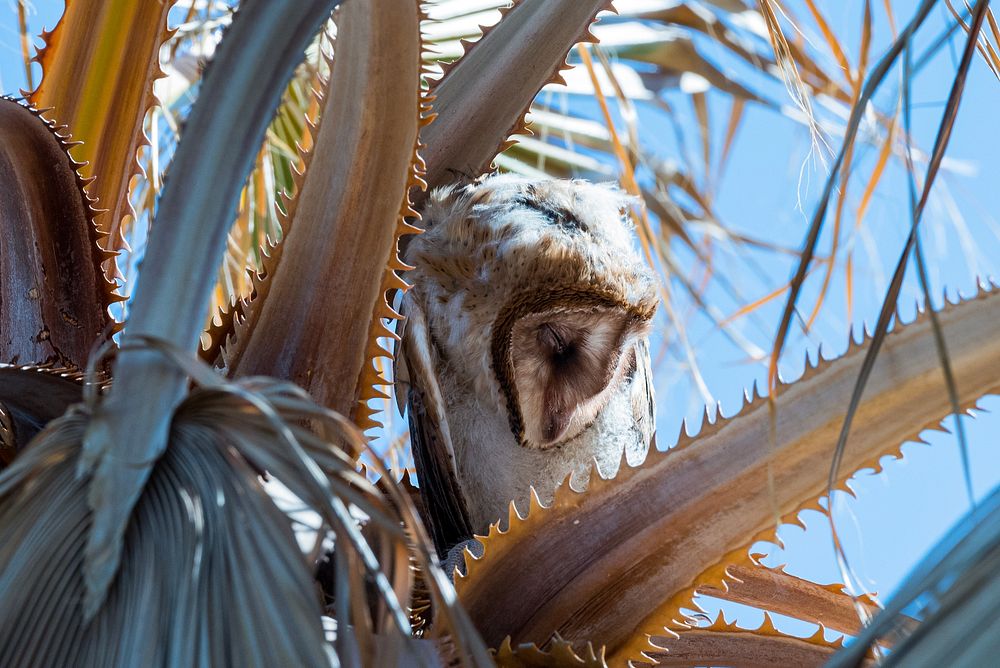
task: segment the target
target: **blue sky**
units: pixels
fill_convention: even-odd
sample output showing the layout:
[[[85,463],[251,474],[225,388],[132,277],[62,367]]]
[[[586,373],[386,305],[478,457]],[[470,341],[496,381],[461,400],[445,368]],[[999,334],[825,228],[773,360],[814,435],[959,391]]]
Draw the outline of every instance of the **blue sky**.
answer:
[[[858,499],[838,498],[836,517],[852,566],[862,581],[885,597],[924,553],[968,508],[955,438],[936,432],[924,436],[933,445],[906,444],[904,460],[889,463],[882,475],[859,474],[852,483]],[[948,155],[952,160],[939,179],[925,217],[924,236],[935,294],[973,291],[976,277],[997,276],[1000,245],[995,218],[1000,214],[1000,142],[996,114],[1000,106],[1000,83],[977,57],[973,67]],[[774,112],[750,104],[717,195],[718,216],[731,228],[795,248],[800,246],[826,171],[822,163],[810,155],[809,136],[803,127]],[[909,225],[905,173],[893,162],[872,201],[867,219],[868,242],[859,239],[855,280],[854,327],[873,322]],[[750,362],[707,319],[696,314],[689,319],[689,334],[707,385],[727,416],[737,410],[744,390],[756,382],[765,386],[765,369]],[[785,550],[767,547],[771,562],[789,563],[789,571],[820,582],[839,581],[826,519],[816,513],[805,513],[806,530],[786,526],[780,533]],[[930,149],[965,35],[959,30],[952,45],[943,48],[914,81],[913,122],[919,147]],[[826,356],[845,350],[851,325],[846,319],[843,264],[835,272],[829,301],[809,338],[794,329],[781,369],[787,379],[798,376],[804,354],[822,342]],[[703,402],[676,360],[667,357],[657,375],[660,435],[673,437],[682,419],[699,421]],[[1000,483],[1000,458],[996,436],[1000,431],[1000,419],[988,414],[965,420],[970,440],[973,485],[980,498]],[[794,268],[788,257],[760,252],[753,270],[723,257],[744,294],[753,300],[785,282]],[[24,83],[13,2],[0,3],[0,91],[14,95]],[[662,111],[648,105],[640,107],[644,141],[662,157],[679,159],[679,152]],[[856,51],[863,1],[821,2],[837,33],[844,36],[849,52]],[[761,348],[768,349],[784,301],[778,298],[745,323],[744,332]],[[53,26],[63,3],[53,0],[36,0],[30,22],[33,33]],[[721,146],[729,100],[724,94],[709,93],[715,147]],[[948,16],[942,2],[916,41],[918,54],[947,24]],[[879,2],[876,8],[872,54],[877,56],[889,42],[889,30]],[[905,318],[910,317],[920,292],[911,271],[901,301]],[[892,111],[898,90],[895,75],[875,100],[882,110]],[[858,174],[870,173],[878,148],[859,143]],[[740,306],[717,285],[707,296],[726,314]],[[852,216],[864,185],[852,184],[846,225],[854,225]],[[808,310],[818,294],[818,280],[809,281],[800,303]],[[910,16],[915,1],[893,1],[900,23]],[[679,94],[669,97],[677,109],[690,110],[690,102]],[[990,397],[981,403],[996,414],[1000,400]],[[788,100],[782,87],[769,91],[773,99]],[[821,47],[821,37],[807,29],[805,36]],[[593,117],[597,111],[580,104],[579,113]],[[740,614],[741,624],[754,625],[752,615]],[[829,234],[821,240],[820,249],[829,247]],[[835,149],[840,138],[831,137]]]

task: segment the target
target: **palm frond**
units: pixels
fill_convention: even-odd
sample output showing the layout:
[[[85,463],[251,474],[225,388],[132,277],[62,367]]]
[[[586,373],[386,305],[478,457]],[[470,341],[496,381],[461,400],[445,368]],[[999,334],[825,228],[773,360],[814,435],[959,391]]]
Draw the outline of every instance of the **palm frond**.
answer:
[[[85,613],[84,556],[93,515],[88,498],[93,473],[79,474],[84,434],[92,420],[97,396],[91,393],[87,403],[52,423],[0,478],[0,531],[8,548],[0,557],[0,578],[6,592],[0,613],[8,632],[0,642],[0,658],[9,666],[28,656],[54,666],[80,661],[88,665],[182,664],[187,665],[328,665],[333,651],[348,664],[352,655],[363,665],[378,665],[387,651],[412,645],[407,611],[411,558],[429,572],[437,567],[408,498],[399,491],[387,495],[355,470],[349,450],[365,446],[349,422],[314,404],[301,389],[287,383],[254,378],[235,384],[226,383],[208,368],[187,361],[187,370],[207,385],[191,393],[174,413],[170,446],[153,467],[124,536],[123,560],[107,598],[90,621]],[[336,625],[334,645],[326,643],[320,594],[312,581],[313,564],[297,546],[291,517],[277,507],[257,474],[265,469],[334,530],[338,557],[338,587],[331,613]],[[439,620],[461,642],[463,657],[485,656],[447,581],[432,577],[428,582]],[[363,534],[350,508],[363,512],[371,531]],[[59,628],[62,643],[44,642],[52,628]],[[299,425],[319,425],[321,436]],[[41,593],[37,583],[49,583]]]
[[[54,121],[46,120],[39,111],[4,97],[0,98],[0,190],[11,195],[0,200],[0,234],[5,239],[3,257],[0,261],[0,304],[5,305],[0,321],[0,329],[4,332],[0,346],[0,361],[7,363],[47,363],[83,369],[95,341],[110,338],[114,324],[108,308],[122,298],[115,294],[116,286],[106,278],[102,266],[112,258],[102,247],[108,235],[97,232],[95,202],[88,192],[88,181],[79,174],[83,165],[69,156],[73,144]]]

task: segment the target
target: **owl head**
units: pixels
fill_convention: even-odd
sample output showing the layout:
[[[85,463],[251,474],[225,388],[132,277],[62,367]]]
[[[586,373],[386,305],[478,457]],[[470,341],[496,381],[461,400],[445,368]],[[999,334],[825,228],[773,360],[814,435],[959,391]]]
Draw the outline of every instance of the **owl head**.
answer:
[[[633,230],[626,213],[631,200],[615,187],[581,181],[529,180],[512,176],[491,176],[467,185],[456,185],[434,190],[422,215],[427,230],[409,244],[405,260],[415,269],[406,277],[414,286],[402,304],[407,320],[398,377],[408,383],[411,435],[420,483],[429,504],[446,502],[435,514],[473,518],[467,529],[479,530],[534,487],[544,499],[565,476],[588,468],[596,459],[602,474],[614,473],[623,453],[644,452],[652,435],[652,405],[646,336],[657,302],[654,276],[636,252]]]
[[[567,441],[590,424],[601,409],[614,382],[636,362],[625,355],[631,342],[645,335],[657,303],[654,277],[635,252],[633,229],[625,213],[630,198],[614,186],[583,181],[536,181],[510,176],[493,176],[467,186],[451,186],[434,191],[425,214],[426,232],[411,244],[406,260],[417,268],[412,279],[429,304],[428,323],[436,334],[436,342],[454,372],[459,373],[482,401],[508,413],[512,433],[523,447],[546,448]]]

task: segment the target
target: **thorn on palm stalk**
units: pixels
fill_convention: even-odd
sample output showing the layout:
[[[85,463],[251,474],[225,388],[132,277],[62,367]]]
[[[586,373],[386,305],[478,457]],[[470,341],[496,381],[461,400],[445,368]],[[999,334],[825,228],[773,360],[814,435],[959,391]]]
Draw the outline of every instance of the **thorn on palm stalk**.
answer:
[[[705,595],[792,617],[843,633],[857,634],[860,624],[855,606],[860,603],[873,612],[877,607],[872,597],[859,597],[858,601],[846,592],[845,587],[840,584],[821,585],[797,577],[786,572],[783,567],[767,567],[760,564],[756,555],[748,555],[748,564],[732,563],[727,566],[724,579],[720,586],[707,586],[698,590],[698,595]],[[797,524],[801,514],[789,520],[786,524]],[[799,525],[805,530],[804,524]]]
[[[804,638],[784,633],[775,628],[771,615],[765,612],[763,622],[757,629],[747,629],[728,623],[721,612],[709,626],[694,626],[678,632],[674,638],[655,637],[650,641],[660,649],[647,652],[646,656],[658,665],[675,666],[706,665],[758,665],[818,666],[833,655],[842,645],[842,639],[831,642],[826,640],[824,635],[825,629],[821,624],[812,635]]]
[[[813,260],[828,207],[838,175],[859,131],[864,111],[896,61],[926,19],[934,5],[934,0],[922,0],[909,23],[872,68],[862,87],[848,119],[843,143],[832,165],[806,235],[799,261],[790,284],[790,288],[771,353],[768,383],[772,390],[777,384],[778,363],[787,338],[799,295]]]
[[[167,42],[173,32],[167,28],[167,16],[174,2],[168,0],[139,4],[124,0],[77,0],[66,3],[66,10],[53,30],[42,35],[45,44],[35,58],[42,70],[42,78],[37,89],[30,93],[30,101],[39,106],[54,107],[55,117],[69,124],[76,138],[85,143],[73,151],[84,164],[84,174],[100,176],[91,191],[104,209],[98,219],[100,230],[107,236],[109,248],[116,251],[125,247],[122,231],[124,219],[135,217],[128,197],[133,177],[140,173],[137,152],[150,143],[143,132],[144,117],[156,103],[152,82],[165,75],[159,65],[160,46]],[[94,95],[81,91],[81,82],[102,81],[103,95]],[[115,277],[115,265],[108,265],[108,278]],[[108,55],[126,53],[128,59]]]

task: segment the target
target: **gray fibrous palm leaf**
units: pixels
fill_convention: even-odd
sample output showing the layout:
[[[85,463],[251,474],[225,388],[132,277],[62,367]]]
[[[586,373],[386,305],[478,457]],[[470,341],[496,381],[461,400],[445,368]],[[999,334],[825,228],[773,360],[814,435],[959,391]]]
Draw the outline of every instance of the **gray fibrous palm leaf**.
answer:
[[[276,415],[309,417],[311,402],[299,393],[258,383],[232,388],[205,388],[189,395],[174,414],[170,445],[152,468],[123,537],[125,553],[107,597],[90,617],[80,608],[87,595],[83,575],[85,548],[94,513],[87,500],[94,474],[79,472],[83,440],[97,406],[89,402],[54,421],[5,473],[0,490],[0,522],[6,546],[0,562],[0,582],[5,590],[0,612],[5,633],[0,648],[3,665],[301,665],[320,666],[328,663],[320,603],[311,584],[311,571],[294,538],[292,524],[259,484],[257,471],[267,469],[317,508],[327,507],[327,521],[340,521],[332,490],[354,485],[357,496],[374,494],[357,478],[351,460],[337,460],[322,440],[282,423]],[[316,459],[327,465],[323,476],[318,474]],[[293,448],[288,442],[290,436],[303,445]],[[389,526],[398,520],[381,518]],[[347,551],[347,539],[338,544]]]

